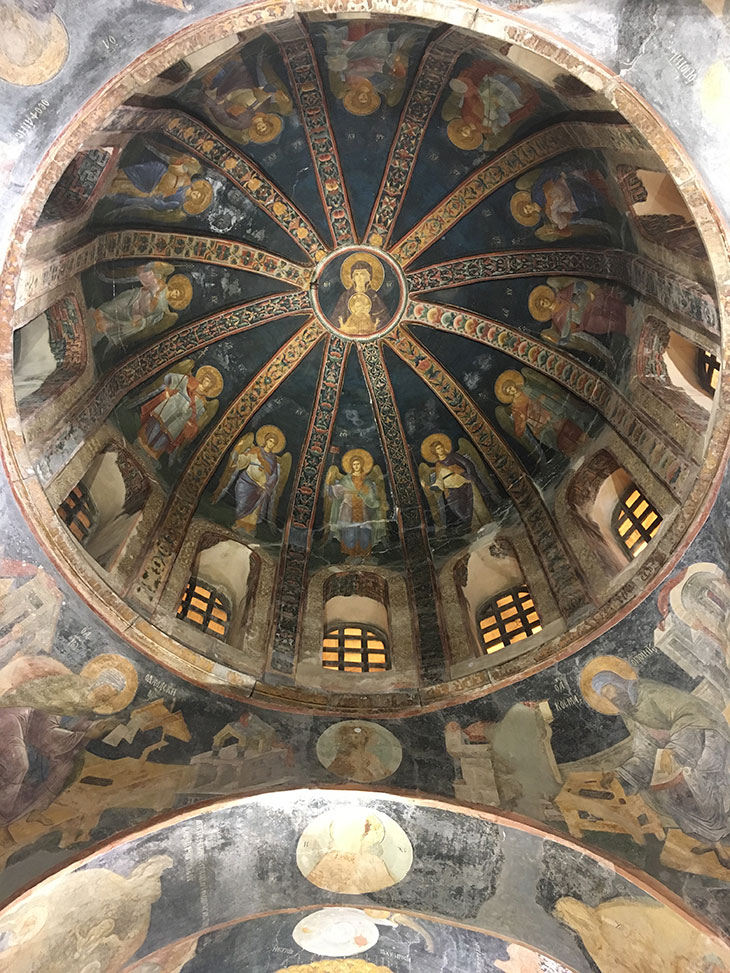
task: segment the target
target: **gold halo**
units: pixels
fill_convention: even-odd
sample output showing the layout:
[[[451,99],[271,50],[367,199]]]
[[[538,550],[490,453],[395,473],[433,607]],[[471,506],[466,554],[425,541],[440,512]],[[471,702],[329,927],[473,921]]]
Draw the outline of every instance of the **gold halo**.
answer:
[[[124,678],[124,687],[106,701],[104,705],[96,707],[95,712],[102,714],[112,714],[124,709],[132,700],[136,693],[138,685],[138,678],[136,670],[130,660],[118,654],[102,654],[89,661],[82,669],[80,675],[87,680],[94,681],[106,670],[113,669]]]
[[[272,435],[276,440],[276,444],[273,450],[274,454],[279,454],[284,448],[286,444],[286,438],[281,429],[275,425],[268,424],[260,426],[256,433],[255,441],[258,446],[263,446],[268,435]]]
[[[46,23],[50,33],[44,38],[38,37],[37,19],[14,6],[0,11],[0,36],[13,36],[2,28],[10,26],[21,30],[29,44],[29,59],[24,63],[15,62],[0,46],[0,78],[16,85],[31,86],[46,82],[55,76],[66,63],[69,46],[68,34],[61,19],[53,13]]]
[[[473,150],[478,148],[482,145],[483,139],[481,132],[473,124],[466,122],[459,116],[448,123],[447,130],[447,135],[450,141],[456,146],[461,149],[468,150]]]
[[[213,388],[206,394],[208,398],[212,398],[220,393],[224,385],[224,380],[219,370],[213,366],[209,365],[202,365],[195,374],[195,377],[199,382],[207,376],[213,380]]]
[[[514,384],[521,388],[524,385],[525,379],[521,373],[513,369],[508,369],[499,375],[495,382],[495,394],[499,401],[503,403],[512,403],[513,397],[505,392],[505,385],[510,384]]]
[[[580,686],[582,694],[587,703],[595,710],[606,715],[615,715],[619,712],[614,704],[594,690],[592,684],[593,679],[598,672],[607,671],[613,672],[625,679],[637,679],[637,673],[627,661],[615,656],[607,655],[597,657],[587,664],[582,671],[580,679]]]
[[[192,299],[193,291],[192,282],[185,276],[181,274],[175,274],[167,280],[168,303],[170,307],[176,310],[181,310],[187,307]],[[171,300],[169,294],[170,289],[177,289],[181,291],[181,296],[175,300]]]
[[[277,115],[269,113],[260,113],[253,116],[251,123],[248,130],[248,135],[251,141],[257,144],[264,144],[273,140],[279,135],[282,130],[283,124],[281,117]],[[257,131],[254,127],[255,123],[261,120],[265,121],[266,129],[263,133]]]
[[[350,289],[353,285],[352,276],[352,267],[357,263],[362,262],[366,263],[370,266],[372,271],[371,280],[371,289],[375,291],[379,290],[384,280],[384,269],[379,259],[369,252],[363,251],[352,254],[345,259],[340,270],[340,278],[342,283],[346,289]]]
[[[190,215],[198,215],[205,211],[211,204],[213,197],[213,185],[205,179],[196,179],[191,182],[191,186],[187,190],[183,204],[183,210]],[[196,189],[203,190],[203,199],[199,202],[194,202],[190,200],[191,192]]]
[[[356,458],[360,457],[363,467],[364,476],[366,475],[373,469],[373,457],[367,450],[361,449],[352,449],[344,454],[342,460],[342,467],[346,473],[350,474],[352,471],[352,461]]]
[[[344,96],[343,100],[343,104],[347,111],[358,116],[366,116],[372,114],[380,107],[381,99],[375,90],[371,82],[366,79],[363,79],[348,90]],[[360,99],[364,92],[365,98],[361,100]]]
[[[446,434],[436,433],[428,436],[424,439],[421,445],[421,453],[424,459],[428,462],[438,462],[438,459],[433,450],[433,448],[436,442],[441,442],[444,446],[445,451],[447,454],[451,453],[453,447],[451,439]]]
[[[533,318],[538,321],[545,322],[551,319],[553,312],[553,304],[556,294],[552,287],[545,285],[539,285],[533,289],[528,298],[528,308]]]
[[[526,204],[534,202],[529,192],[525,191],[519,191],[512,196],[510,203],[510,210],[513,217],[520,225],[531,227],[536,225],[540,220],[540,213],[526,213],[525,208]]]

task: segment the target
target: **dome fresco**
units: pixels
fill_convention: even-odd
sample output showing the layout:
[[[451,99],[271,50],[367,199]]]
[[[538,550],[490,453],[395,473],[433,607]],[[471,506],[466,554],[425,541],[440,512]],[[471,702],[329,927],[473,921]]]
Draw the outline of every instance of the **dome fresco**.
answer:
[[[54,973],[445,973],[723,973],[730,968],[730,558],[727,540],[727,216],[727,17],[719,0],[677,0],[671,13],[646,0],[466,1],[386,0],[279,3],[275,0],[112,0],[93,8],[67,0],[7,0],[0,60],[3,271],[0,411],[0,969]]]
[[[695,358],[714,346],[719,322],[703,241],[665,169],[640,134],[592,90],[540,62],[530,74],[509,46],[416,18],[330,19],[314,14],[227,39],[221,51],[176,64],[109,117],[52,192],[29,246],[34,257],[58,250],[57,269],[75,267],[74,291],[15,333],[15,388],[27,443],[52,504],[69,526],[75,504],[92,503],[82,539],[92,569],[158,630],[262,683],[350,693],[354,678],[313,664],[321,634],[305,631],[304,614],[322,613],[333,576],[349,575],[349,598],[367,597],[368,577],[384,579],[385,641],[407,632],[381,680],[357,680],[365,695],[442,684],[471,670],[474,687],[485,682],[484,670],[524,651],[526,668],[608,620],[636,592],[630,555],[587,506],[586,495],[605,505],[596,463],[615,496],[636,485],[654,512],[654,547],[669,552],[682,537],[673,520],[695,489],[711,422],[712,394],[700,386]],[[536,607],[529,639],[492,658],[460,636],[495,591],[475,574],[486,557],[500,575],[506,558]],[[225,590],[234,625],[182,624],[180,599],[206,550],[207,584]],[[56,212],[88,181],[83,215],[58,226]],[[672,411],[642,388],[669,366]],[[38,376],[40,344],[55,358],[51,375]],[[673,328],[679,348],[661,356]]]

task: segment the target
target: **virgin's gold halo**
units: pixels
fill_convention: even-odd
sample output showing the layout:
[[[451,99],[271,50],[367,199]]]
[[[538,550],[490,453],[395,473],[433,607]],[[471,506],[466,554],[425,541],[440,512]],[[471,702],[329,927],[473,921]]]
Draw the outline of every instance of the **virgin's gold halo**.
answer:
[[[600,672],[606,671],[613,672],[625,679],[637,679],[637,673],[627,661],[611,655],[597,657],[587,664],[582,671],[580,679],[580,686],[582,694],[589,705],[595,710],[606,715],[616,715],[618,710],[613,703],[594,690],[592,683],[594,677]]]
[[[353,267],[358,263],[367,263],[371,269],[371,289],[377,291],[382,286],[384,279],[384,269],[380,260],[372,254],[366,251],[358,251],[345,259],[342,265],[340,273],[340,278],[343,285],[346,289],[350,289],[353,285],[352,272]]]
[[[452,442],[450,438],[444,434],[436,433],[430,435],[423,440],[421,447],[421,454],[426,461],[434,463],[438,462],[438,458],[434,452],[434,447],[437,442],[441,442],[447,455],[452,452]]]
[[[257,430],[255,439],[257,446],[264,446],[267,437],[272,436],[277,440],[273,450],[273,454],[279,454],[284,448],[286,444],[286,439],[284,434],[280,428],[274,425],[268,424],[262,426]]]
[[[200,382],[207,377],[213,383],[212,387],[208,393],[206,393],[208,397],[213,397],[219,394],[223,387],[224,383],[223,377],[218,369],[210,365],[204,365],[199,368],[195,375],[196,379]]]
[[[519,191],[512,196],[510,203],[510,210],[513,217],[520,225],[531,227],[536,225],[540,220],[540,212],[527,211],[526,206],[533,203],[530,193],[526,191]]]
[[[136,693],[138,685],[138,676],[133,664],[123,656],[116,654],[103,654],[94,658],[83,667],[80,674],[84,678],[94,683],[105,684],[104,676],[105,672],[122,677],[124,683],[123,687],[105,699],[103,703],[95,707],[95,712],[102,714],[110,714],[118,712],[126,707],[133,699]]]
[[[495,394],[499,401],[503,403],[511,403],[514,397],[506,392],[505,387],[510,384],[515,384],[518,388],[523,386],[525,382],[524,376],[519,372],[513,369],[509,369],[499,375],[495,382]]]
[[[342,467],[348,474],[352,472],[352,461],[356,458],[360,458],[363,468],[363,472],[366,476],[372,470],[373,464],[373,457],[367,450],[361,449],[352,449],[345,453],[342,459]]]
[[[169,278],[167,285],[168,302],[169,306],[175,310],[181,310],[187,307],[190,303],[193,293],[193,289],[192,282],[185,276],[181,274],[176,274]],[[178,298],[172,299],[170,296],[170,290],[177,290],[181,293]]]
[[[555,298],[555,291],[550,287],[546,285],[540,285],[533,289],[528,298],[528,306],[530,313],[534,319],[541,322],[545,322],[551,319],[553,311],[553,306]]]

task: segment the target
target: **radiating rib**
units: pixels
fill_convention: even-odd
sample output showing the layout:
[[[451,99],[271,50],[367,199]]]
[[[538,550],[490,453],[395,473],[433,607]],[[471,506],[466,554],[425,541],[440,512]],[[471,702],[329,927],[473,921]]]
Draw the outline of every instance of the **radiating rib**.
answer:
[[[417,641],[422,676],[425,682],[438,682],[444,679],[444,654],[447,643],[446,627],[441,618],[441,609],[437,583],[425,526],[425,520],[415,474],[406,446],[406,441],[389,376],[386,370],[381,349],[374,343],[365,343],[358,349],[379,430],[394,493],[394,500],[405,559],[410,599],[416,610],[418,629]]]
[[[157,132],[174,140],[188,149],[207,164],[219,170],[296,242],[299,247],[315,262],[323,258],[326,248],[310,221],[263,172],[240,151],[226,142],[210,128],[180,111],[122,107],[115,112],[105,128],[112,131]]]
[[[145,554],[144,560],[131,593],[136,602],[149,609],[157,603],[205,487],[215,472],[223,456],[234,443],[256,411],[273,394],[323,337],[321,327],[312,319],[299,330],[255,376],[227,409],[198,448],[179,477],[176,486],[166,505],[157,528]]]
[[[304,289],[308,288],[313,268],[296,264],[263,250],[238,241],[178,232],[126,229],[102,234],[83,246],[55,257],[42,264],[29,259],[24,265],[16,294],[16,306],[21,307],[31,300],[97,264],[109,261],[154,259],[205,263],[266,276]]]
[[[63,465],[68,454],[99,425],[103,422],[115,406],[129,391],[190,354],[223,338],[288,316],[309,313],[311,309],[306,292],[295,291],[290,293],[262,298],[203,318],[162,337],[155,343],[130,356],[108,372],[90,390],[68,419],[55,442],[46,448],[44,458],[50,476]]]
[[[335,247],[355,243],[355,229],[346,186],[331,125],[322,83],[311,42],[298,18],[271,29],[270,33],[280,45],[291,81],[291,89],[296,100],[314,163],[314,171],[327,220],[331,230]]]
[[[307,571],[312,539],[312,531],[323,474],[328,459],[333,420],[336,413],[350,344],[333,336],[327,339],[307,436],[301,452],[296,476],[292,484],[291,500],[281,552],[275,609],[276,624],[271,661],[272,669],[287,674],[293,671],[296,654],[296,645],[304,604],[303,592],[306,588]]]
[[[546,161],[571,149],[608,148],[628,152],[645,150],[645,146],[639,135],[625,123],[600,123],[574,121],[556,124],[530,136],[496,156],[470,175],[412,228],[391,250],[392,255],[405,267],[443,235],[492,193],[515,178]]]
[[[614,280],[634,290],[660,305],[666,310],[696,322],[712,333],[719,334],[719,321],[715,301],[701,285],[643,257],[622,250],[594,249],[520,250],[479,254],[442,262],[407,273],[410,294],[434,290],[440,290],[490,280],[555,274]]]
[[[392,234],[430,118],[449,79],[454,65],[463,49],[463,37],[450,29],[430,44],[424,53],[402,112],[398,127],[387,161],[384,175],[363,240],[374,246],[386,247]]]
[[[561,612],[566,619],[587,603],[587,595],[583,584],[559,533],[530,475],[466,392],[421,344],[399,325],[385,340],[428,386],[469,434],[487,463],[504,487],[522,518],[536,553],[540,559]]]
[[[647,422],[620,392],[603,377],[574,358],[562,352],[553,344],[549,344],[516,329],[485,317],[445,305],[409,300],[402,320],[465,336],[513,357],[523,365],[546,375],[598,411],[617,431],[642,460],[675,494],[691,470],[687,462],[679,457],[666,440],[652,430]]]

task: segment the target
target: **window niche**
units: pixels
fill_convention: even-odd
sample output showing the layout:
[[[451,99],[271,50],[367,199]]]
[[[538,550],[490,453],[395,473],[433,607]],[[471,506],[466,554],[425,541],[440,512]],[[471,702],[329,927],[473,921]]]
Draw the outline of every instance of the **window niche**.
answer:
[[[619,574],[646,545],[639,546],[634,533],[630,530],[631,518],[637,518],[640,526],[634,530],[647,533],[647,543],[659,528],[662,518],[629,473],[609,450],[603,449],[592,455],[574,475],[566,491],[566,503],[584,533],[590,553],[599,563],[605,574],[612,578]],[[623,506],[630,501],[632,512],[627,512]]]
[[[522,584],[502,591],[482,605],[477,614],[477,623],[482,643],[482,649],[488,656],[514,643],[522,641],[542,630],[542,621],[529,588]]]
[[[112,571],[134,530],[151,489],[148,477],[125,450],[109,443],[95,458],[83,476],[57,508],[57,512],[71,533],[93,559],[105,570]]]
[[[648,315],[639,339],[636,363],[637,374],[640,382],[664,405],[697,432],[704,432],[708,425],[714,392],[713,377],[716,385],[717,373],[713,366],[714,357],[671,329],[657,317]]]
[[[369,572],[352,572],[332,575],[324,584],[325,620],[322,647],[322,667],[327,670],[364,673],[383,672],[391,668],[388,586],[381,576]]]
[[[175,617],[185,625],[184,629],[176,629],[182,639],[197,629],[199,633],[229,644],[238,644],[242,639],[242,629],[249,616],[258,581],[260,563],[258,556],[245,545],[235,540],[225,539],[213,533],[202,536],[190,568],[190,573],[179,599]]]
[[[461,638],[451,640],[457,651],[451,671],[455,677],[474,668],[475,660],[492,665],[519,654],[527,648],[527,639],[550,637],[563,625],[541,569],[531,570],[528,576],[523,568],[523,563],[533,565],[536,559],[523,540],[519,541],[520,553],[512,539],[500,536],[473,549],[470,553],[457,559],[449,569],[454,589],[461,606]],[[464,628],[472,634],[469,640],[463,638]]]
[[[13,380],[16,399],[21,417],[26,418],[56,397],[84,372],[87,361],[87,340],[84,332],[83,319],[77,300],[70,294],[62,297],[42,313],[13,332]]]
[[[618,180],[626,198],[635,223],[643,237],[653,243],[695,258],[706,259],[707,255],[700,234],[688,209],[672,178],[668,173],[644,169],[628,165],[618,165],[617,170]]]

